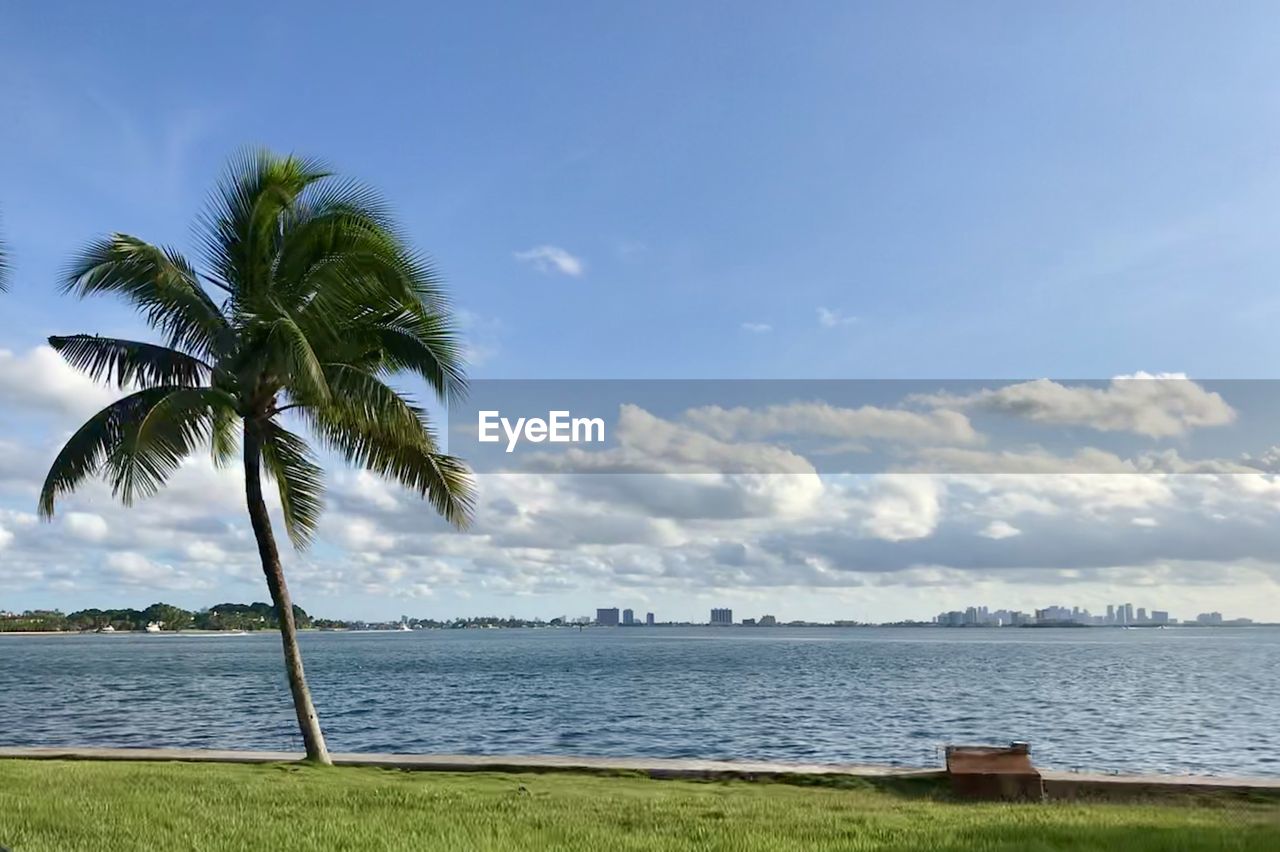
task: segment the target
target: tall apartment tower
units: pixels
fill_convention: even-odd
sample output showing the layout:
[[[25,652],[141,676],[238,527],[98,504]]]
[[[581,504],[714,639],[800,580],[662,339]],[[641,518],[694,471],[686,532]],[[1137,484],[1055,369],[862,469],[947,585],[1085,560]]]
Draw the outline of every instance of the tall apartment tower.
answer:
[[[598,608],[596,620],[597,624],[601,626],[618,626],[619,622],[619,610],[616,608]]]
[[[732,608],[713,608],[710,612],[710,624],[718,626],[727,626],[733,624]]]
[[[630,608],[622,610],[622,624],[626,626],[631,626],[635,624],[634,611]]]

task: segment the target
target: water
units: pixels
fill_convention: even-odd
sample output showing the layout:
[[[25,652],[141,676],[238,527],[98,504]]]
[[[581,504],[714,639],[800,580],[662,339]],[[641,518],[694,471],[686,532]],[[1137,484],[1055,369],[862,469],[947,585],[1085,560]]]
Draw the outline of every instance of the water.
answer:
[[[943,743],[1031,741],[1038,766],[1116,771],[1280,775],[1280,629],[1034,630],[643,628],[639,629],[430,631],[410,633],[308,633],[301,637],[310,681],[332,750],[418,753],[555,754],[764,759],[937,766]],[[275,634],[0,637],[0,745],[74,745],[300,749]]]

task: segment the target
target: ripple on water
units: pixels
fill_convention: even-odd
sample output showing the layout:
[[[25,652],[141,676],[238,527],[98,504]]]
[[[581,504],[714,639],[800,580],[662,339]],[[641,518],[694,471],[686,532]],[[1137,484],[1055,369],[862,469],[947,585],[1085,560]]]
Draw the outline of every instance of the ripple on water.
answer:
[[[1280,629],[1162,631],[1140,636],[1112,631],[948,631],[907,629],[713,631],[661,628],[650,630],[532,631],[433,631],[411,634],[305,634],[302,639],[313,690],[331,745],[335,750],[488,753],[544,753],[934,764],[943,742],[1030,739],[1041,766],[1100,770],[1280,774]],[[0,745],[101,745],[296,749],[300,745],[274,636],[251,636],[219,641],[166,637],[0,637]]]

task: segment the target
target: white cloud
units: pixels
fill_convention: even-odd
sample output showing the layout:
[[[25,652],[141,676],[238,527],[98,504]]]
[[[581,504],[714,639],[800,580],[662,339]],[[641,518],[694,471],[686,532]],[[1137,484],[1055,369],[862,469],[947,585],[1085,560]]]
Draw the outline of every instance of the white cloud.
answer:
[[[199,539],[188,543],[183,546],[184,555],[193,562],[216,563],[225,562],[229,557],[227,552],[215,542]]]
[[[1041,379],[963,394],[945,393],[913,397],[916,403],[951,408],[972,408],[1006,414],[1043,424],[1085,426],[1096,430],[1130,432],[1154,438],[1181,436],[1196,428],[1225,425],[1235,421],[1236,412],[1218,393],[1208,391],[1181,373],[1149,374],[1140,372],[1133,375],[1116,377],[1103,387],[1084,385],[1067,386],[1048,379]]]
[[[65,362],[61,356],[48,346],[39,346],[20,356],[8,350],[0,349],[0,405],[19,411],[39,410],[78,419],[95,413],[122,394],[95,382]]]
[[[822,402],[794,402],[757,408],[737,407],[729,409],[713,406],[690,409],[684,416],[687,422],[722,440],[756,440],[786,436],[810,436],[846,440],[872,439],[909,444],[933,443],[942,444],[972,444],[981,440],[964,414],[940,409],[925,413],[864,405],[859,408],[841,408]]]
[[[941,514],[941,490],[935,477],[906,475],[885,475],[873,478],[869,499],[865,507],[867,516],[862,523],[863,531],[875,538],[893,542],[927,537],[934,532]]]
[[[753,322],[742,322],[741,329],[751,333],[760,334],[772,332],[773,328],[769,323]]]
[[[1002,520],[997,520],[990,523],[977,534],[981,536],[993,540],[998,540],[1017,536],[1021,534],[1020,530],[1007,522]]]
[[[209,578],[191,573],[169,564],[157,562],[142,554],[132,551],[118,551],[108,555],[104,562],[105,568],[121,585],[146,587],[155,589],[178,590],[204,589],[212,586]]]
[[[546,273],[556,272],[571,277],[580,277],[585,271],[585,262],[580,258],[557,246],[551,245],[541,245],[533,248],[515,253],[516,259],[529,264],[539,271]]]
[[[821,326],[825,328],[835,328],[855,324],[858,320],[857,316],[847,315],[838,309],[829,309],[825,307],[817,307],[817,313],[818,321]]]
[[[463,340],[463,358],[470,367],[481,367],[501,353],[500,337],[503,327],[501,320],[493,317],[487,317],[465,309],[458,309],[453,313]]]
[[[92,513],[72,511],[66,514],[64,522],[70,535],[75,538],[89,542],[101,542],[108,536],[109,527],[105,519],[100,515]]]

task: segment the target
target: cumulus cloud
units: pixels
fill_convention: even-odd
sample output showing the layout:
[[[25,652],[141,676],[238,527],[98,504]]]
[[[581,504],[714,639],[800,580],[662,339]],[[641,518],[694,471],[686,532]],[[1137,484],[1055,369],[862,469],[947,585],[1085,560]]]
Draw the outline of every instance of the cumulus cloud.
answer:
[[[102,516],[94,513],[72,511],[66,514],[64,522],[69,533],[72,537],[89,542],[100,542],[106,539],[109,532],[108,524]]]
[[[865,515],[861,525],[864,532],[873,537],[893,542],[927,537],[933,533],[940,517],[942,490],[934,477],[915,475],[884,475],[873,478],[865,506]]]
[[[815,474],[814,468],[802,455],[785,448],[763,443],[723,440],[685,424],[669,421],[633,404],[622,404],[613,435],[617,446],[593,451],[572,447],[558,454],[530,454],[526,461],[527,469],[568,472],[629,473],[707,473],[730,472],[738,473]]]
[[[0,349],[0,405],[25,412],[40,411],[70,418],[79,418],[97,412],[122,394],[94,382],[84,374],[67,364],[60,355],[48,346],[40,346],[20,355],[8,350]]]
[[[1003,520],[996,520],[991,522],[978,533],[982,537],[994,540],[1010,538],[1021,534],[1021,531],[1016,527]]]
[[[1066,426],[1082,426],[1105,432],[1128,432],[1154,438],[1181,436],[1197,428],[1227,425],[1235,420],[1236,412],[1218,393],[1209,391],[1180,373],[1149,374],[1140,372],[1112,379],[1106,386],[1080,385],[1069,386],[1047,379],[1042,379],[980,390],[967,394],[946,393],[915,396],[914,402],[947,408],[976,409],[1010,415],[1038,423]]]
[[[183,570],[172,565],[155,561],[145,555],[132,551],[121,551],[110,554],[105,558],[104,567],[120,585],[180,591],[209,588],[212,584],[206,576]]]
[[[825,328],[838,328],[855,324],[858,320],[857,316],[847,315],[837,309],[829,309],[825,307],[817,307],[817,313],[818,321],[821,326]]]
[[[571,277],[580,277],[584,274],[586,266],[583,260],[560,247],[552,245],[540,245],[514,254],[517,259],[544,273],[557,273]]]
[[[910,444],[973,444],[982,440],[964,413],[938,409],[924,413],[866,405],[856,408],[837,407],[824,402],[794,402],[757,408],[708,406],[689,410],[684,414],[684,420],[720,440],[756,440],[792,436],[811,436],[849,441],[876,440]]]

